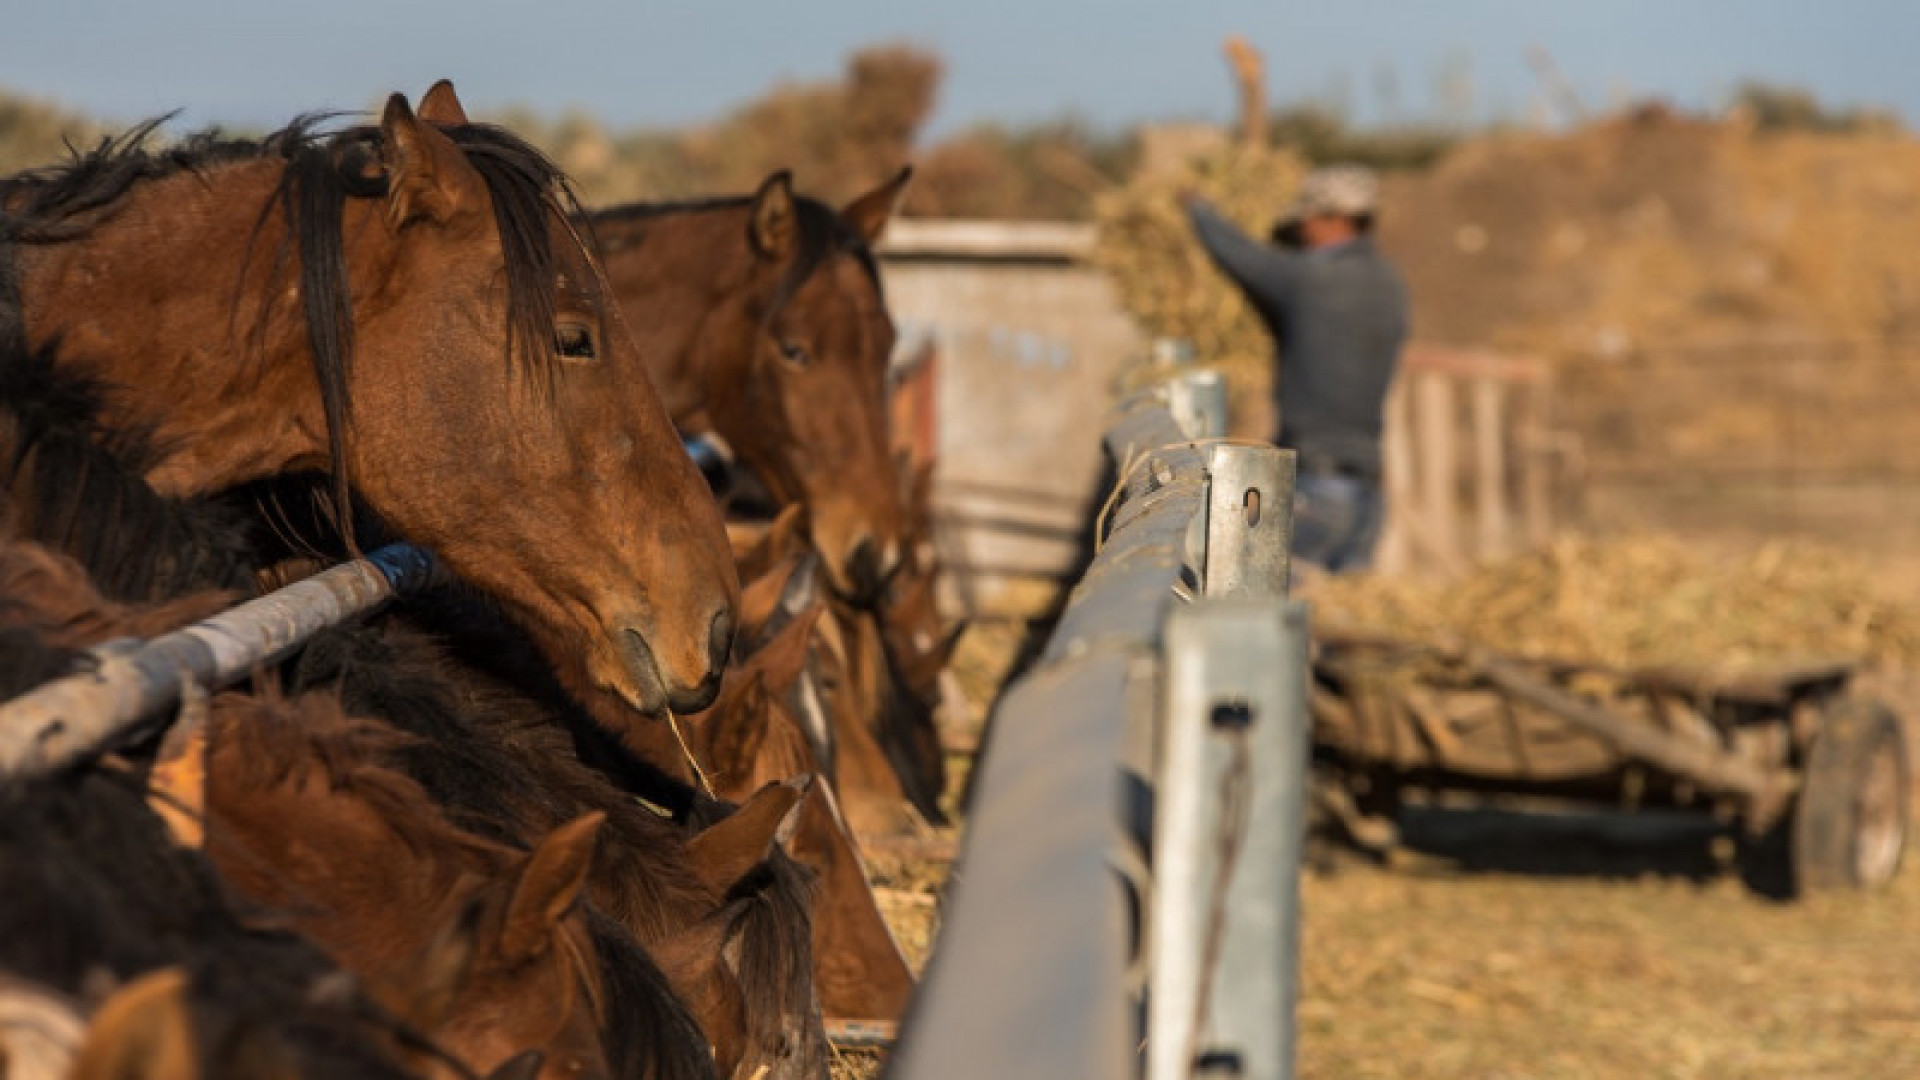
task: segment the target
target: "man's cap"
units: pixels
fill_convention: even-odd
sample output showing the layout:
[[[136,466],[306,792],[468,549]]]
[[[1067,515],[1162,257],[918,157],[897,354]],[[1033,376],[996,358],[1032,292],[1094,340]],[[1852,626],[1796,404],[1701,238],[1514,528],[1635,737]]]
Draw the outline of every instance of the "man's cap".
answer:
[[[1372,169],[1356,165],[1339,165],[1312,170],[1303,180],[1295,200],[1282,219],[1286,222],[1296,222],[1311,216],[1328,213],[1356,216],[1374,213],[1377,203],[1379,183]]]

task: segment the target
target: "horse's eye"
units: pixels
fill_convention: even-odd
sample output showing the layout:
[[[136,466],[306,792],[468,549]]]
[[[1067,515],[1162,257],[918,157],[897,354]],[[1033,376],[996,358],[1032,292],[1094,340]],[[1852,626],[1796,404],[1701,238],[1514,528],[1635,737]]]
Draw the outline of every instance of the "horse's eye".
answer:
[[[568,325],[559,328],[556,332],[556,350],[562,358],[580,360],[591,360],[596,358],[597,352],[592,332],[588,326]]]
[[[806,368],[810,362],[810,356],[805,346],[789,341],[782,341],[780,345],[782,357],[786,362],[798,368]]]

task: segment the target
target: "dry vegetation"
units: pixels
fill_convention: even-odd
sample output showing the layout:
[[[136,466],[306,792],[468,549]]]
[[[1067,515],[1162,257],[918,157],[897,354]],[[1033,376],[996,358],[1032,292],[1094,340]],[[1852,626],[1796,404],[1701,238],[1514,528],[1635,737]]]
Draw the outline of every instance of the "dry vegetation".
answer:
[[[1307,169],[1303,159],[1288,150],[1234,144],[1200,155],[1170,170],[1136,175],[1128,184],[1105,195],[1096,203],[1100,233],[1094,260],[1109,273],[1123,305],[1148,334],[1190,341],[1198,357],[1228,375],[1234,416],[1249,419],[1250,435],[1266,435],[1260,411],[1271,387],[1271,337],[1236,287],[1215,269],[1194,236],[1177,197],[1186,190],[1199,194],[1253,236],[1266,236]]]
[[[1890,597],[1872,566],[1839,552],[1810,545],[1772,542],[1744,552],[1709,549],[1660,537],[1640,536],[1606,540],[1563,538],[1543,550],[1478,569],[1460,579],[1446,582],[1367,575],[1315,579],[1309,594],[1320,624],[1374,630],[1425,640],[1465,641],[1529,657],[1590,659],[1618,666],[1681,666],[1733,668],[1810,659],[1841,659],[1902,667],[1920,662],[1920,611]]]
[[[1645,841],[1606,849],[1574,875],[1468,871],[1433,862],[1390,870],[1357,868],[1305,880],[1299,1075],[1305,1078],[1715,1078],[1870,1078],[1914,1075],[1920,1067],[1920,986],[1910,975],[1920,963],[1920,882],[1911,871],[1882,895],[1828,897],[1789,906],[1756,899],[1728,878],[1703,883],[1651,871],[1663,848]],[[1561,850],[1582,841],[1564,829],[1535,839]],[[1470,844],[1482,853],[1503,840],[1480,834]]]

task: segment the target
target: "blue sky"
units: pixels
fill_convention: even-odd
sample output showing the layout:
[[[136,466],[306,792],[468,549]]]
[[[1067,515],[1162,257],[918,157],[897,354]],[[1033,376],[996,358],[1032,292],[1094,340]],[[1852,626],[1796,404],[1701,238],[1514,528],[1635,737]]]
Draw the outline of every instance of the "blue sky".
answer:
[[[0,85],[124,121],[181,108],[185,124],[276,125],[298,112],[324,107],[364,107],[395,88],[417,96],[436,76],[452,75],[471,109],[523,104],[545,111],[586,108],[616,125],[674,124],[711,118],[777,81],[831,76],[850,50],[878,40],[907,40],[940,51],[949,67],[934,128],[948,130],[986,119],[1021,121],[1072,114],[1109,126],[1147,119],[1224,118],[1232,103],[1217,44],[1228,32],[1242,32],[1265,50],[1277,99],[1344,92],[1363,118],[1381,111],[1383,72],[1390,72],[1403,115],[1430,109],[1438,76],[1450,66],[1470,71],[1477,111],[1519,115],[1539,90],[1524,55],[1531,44],[1544,45],[1587,101],[1599,104],[1620,93],[1657,94],[1691,105],[1717,103],[1743,75],[1801,84],[1836,102],[1893,105],[1910,121],[1920,119],[1920,0],[1185,0],[974,0],[932,4],[904,0],[372,0],[0,0]]]

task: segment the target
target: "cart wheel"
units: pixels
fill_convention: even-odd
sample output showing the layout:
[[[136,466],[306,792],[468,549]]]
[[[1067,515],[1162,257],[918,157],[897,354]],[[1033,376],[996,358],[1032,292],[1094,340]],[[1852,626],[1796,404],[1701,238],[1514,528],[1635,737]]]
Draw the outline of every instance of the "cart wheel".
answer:
[[[1900,866],[1907,833],[1909,765],[1903,730],[1891,711],[1876,701],[1847,697],[1832,702],[1823,713],[1822,725],[1809,750],[1801,790],[1790,816],[1752,845],[1744,864],[1749,884],[1763,894],[1785,898],[1816,892],[1879,887],[1892,880]]]

